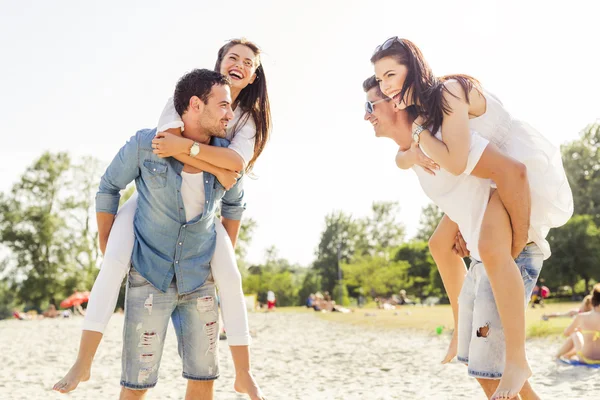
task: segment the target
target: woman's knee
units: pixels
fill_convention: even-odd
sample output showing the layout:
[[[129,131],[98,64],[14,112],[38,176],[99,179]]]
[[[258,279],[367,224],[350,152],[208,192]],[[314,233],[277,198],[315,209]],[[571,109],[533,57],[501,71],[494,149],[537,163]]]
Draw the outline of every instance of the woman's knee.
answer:
[[[428,242],[429,249],[431,254],[433,258],[437,261],[446,257],[453,254],[452,249],[450,242],[436,231],[430,238]]]
[[[498,244],[491,235],[481,235],[478,245],[479,254],[483,263],[486,264],[498,262],[504,260],[507,256],[510,257],[510,248],[505,249],[498,245]]]

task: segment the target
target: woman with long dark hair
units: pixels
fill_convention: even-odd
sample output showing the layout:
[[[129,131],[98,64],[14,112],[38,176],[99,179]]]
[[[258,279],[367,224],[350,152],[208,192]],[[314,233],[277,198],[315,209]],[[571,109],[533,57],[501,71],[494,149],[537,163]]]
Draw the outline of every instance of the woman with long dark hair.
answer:
[[[382,93],[393,100],[397,108],[408,110],[417,116],[413,128],[414,146],[399,152],[396,161],[399,168],[408,168],[417,163],[434,175],[437,165],[458,176],[466,170],[472,129],[504,152],[526,166],[530,190],[525,189],[520,195],[523,203],[501,202],[505,198],[500,187],[493,193],[476,236],[469,239],[483,262],[491,287],[504,332],[506,345],[504,369],[498,372],[502,377],[492,398],[514,398],[531,375],[525,352],[524,281],[514,260],[530,242],[539,247],[545,258],[550,256],[550,248],[545,238],[549,229],[566,223],[573,211],[573,201],[560,156],[560,151],[530,126],[512,117],[497,98],[484,90],[477,80],[467,75],[435,76],[417,46],[408,40],[392,37],[379,46],[371,58]],[[463,261],[452,251],[459,228],[445,215],[430,241],[431,252],[437,264],[453,308],[457,329],[459,316],[458,296],[465,278]],[[459,352],[466,360],[471,335],[463,341],[456,330],[444,363],[449,361]],[[484,376],[490,371],[473,371],[469,368],[472,375]],[[424,161],[421,146],[430,158]]]
[[[240,177],[240,173],[250,170],[264,149],[271,130],[271,118],[265,71],[260,59],[260,49],[256,44],[244,39],[233,39],[223,46],[218,53],[215,70],[230,78],[232,103],[234,117],[227,130],[227,137],[231,142],[229,147],[225,148],[195,143],[181,136],[182,120],[170,98],[159,120],[156,137],[153,142],[154,153],[162,157],[172,156],[185,164],[215,175],[225,189],[231,188]],[[100,247],[104,255],[102,267],[94,285],[85,318],[77,360],[67,375],[54,386],[55,390],[66,393],[76,388],[79,382],[89,380],[93,358],[101,340],[105,328],[115,308],[121,283],[129,268],[134,242],[133,222],[137,204],[137,194],[134,194],[119,210],[108,238],[100,238]],[[234,251],[240,221],[223,220],[230,225],[226,228],[221,221],[215,220],[215,228],[217,237],[215,252],[211,262],[211,270],[220,295],[221,308],[236,372],[235,391],[248,394],[252,400],[262,399],[262,395],[250,371],[249,345],[251,340],[249,332],[246,307]]]

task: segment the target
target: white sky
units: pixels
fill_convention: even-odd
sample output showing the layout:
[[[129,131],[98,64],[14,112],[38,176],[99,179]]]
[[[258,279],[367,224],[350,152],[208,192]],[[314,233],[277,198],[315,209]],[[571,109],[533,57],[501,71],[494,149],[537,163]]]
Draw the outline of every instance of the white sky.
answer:
[[[398,200],[402,206],[401,218],[411,235],[416,232],[421,207],[428,203],[412,173],[398,170],[393,162],[397,148],[387,139],[375,139],[370,125],[362,120],[364,97],[360,83],[373,72],[368,59],[376,45],[393,35],[409,38],[419,46],[436,74],[468,73],[501,98],[510,111],[536,127],[557,144],[576,138],[581,128],[600,117],[600,34],[597,28],[600,2],[593,0],[549,1],[486,0],[394,1],[304,0],[291,7],[287,1],[85,1],[0,1],[0,103],[3,144],[0,148],[0,190],[7,191],[28,165],[44,151],[68,151],[75,156],[92,155],[107,163],[137,129],[154,127],[167,97],[182,74],[196,67],[213,68],[218,48],[229,38],[245,36],[262,46],[274,121],[272,138],[254,170],[261,178],[246,183],[248,214],[260,223],[249,253],[250,261],[261,262],[266,248],[276,244],[281,256],[305,265],[311,263],[327,213],[340,208],[360,217],[367,214],[373,201]]]

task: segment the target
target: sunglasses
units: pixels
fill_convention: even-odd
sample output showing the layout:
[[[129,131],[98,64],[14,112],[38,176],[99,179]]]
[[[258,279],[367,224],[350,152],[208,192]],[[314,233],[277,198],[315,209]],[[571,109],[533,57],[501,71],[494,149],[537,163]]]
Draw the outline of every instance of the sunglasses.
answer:
[[[379,45],[376,47],[374,53],[373,51],[373,55],[381,51],[383,51],[389,49],[393,44],[397,42],[403,45],[402,39],[401,39],[396,36],[395,36],[386,40],[383,44]]]
[[[368,100],[365,104],[365,110],[368,114],[372,114],[374,110],[374,107],[375,105],[385,101],[389,101],[392,99],[388,98],[384,98],[373,102],[369,101]]]

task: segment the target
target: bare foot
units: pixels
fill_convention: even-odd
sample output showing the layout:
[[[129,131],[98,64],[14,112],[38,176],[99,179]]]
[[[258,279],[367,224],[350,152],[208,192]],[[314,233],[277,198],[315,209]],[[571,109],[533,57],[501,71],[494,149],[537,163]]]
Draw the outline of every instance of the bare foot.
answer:
[[[524,366],[520,365],[510,364],[507,363],[504,370],[501,380],[497,389],[491,398],[491,400],[495,400],[514,399],[519,394],[525,383],[532,375],[532,371],[526,362]]]
[[[250,372],[244,372],[242,373],[236,373],[236,377],[234,385],[234,390],[239,393],[247,394],[251,400],[266,400],[254,378]]]
[[[84,382],[89,380],[90,376],[91,366],[87,365],[84,365],[77,360],[64,378],[54,385],[53,390],[57,391],[61,393],[67,393],[73,390],[77,387],[80,382]]]
[[[448,348],[447,353],[443,360],[442,359],[442,364],[446,364],[452,361],[457,354],[457,350],[458,338],[457,330],[455,329],[452,336],[451,341]]]

